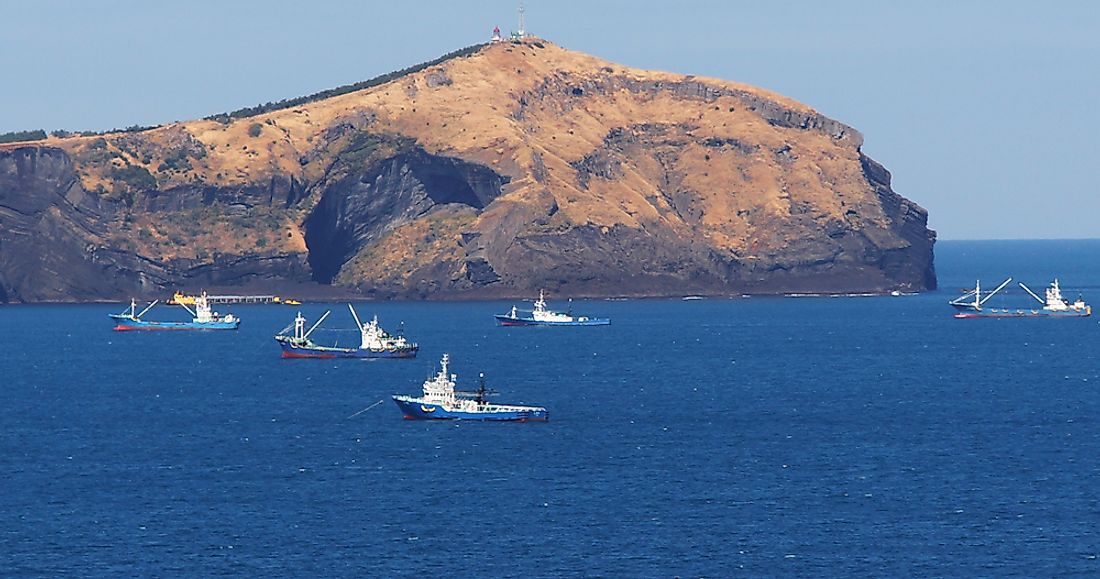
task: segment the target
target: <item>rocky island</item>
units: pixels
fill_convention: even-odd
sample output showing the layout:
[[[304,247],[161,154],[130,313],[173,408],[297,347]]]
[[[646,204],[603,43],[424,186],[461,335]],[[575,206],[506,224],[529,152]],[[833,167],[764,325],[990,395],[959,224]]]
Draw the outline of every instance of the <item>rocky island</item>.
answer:
[[[577,296],[665,296],[761,293],[921,291],[934,288],[933,243],[925,210],[891,190],[889,171],[861,152],[861,133],[788,98],[754,87],[723,80],[633,69],[531,38],[475,46],[380,79],[295,99],[185,122],[99,134],[55,134],[37,141],[0,144],[0,302],[77,301],[164,295],[177,289],[330,290],[364,297],[426,299],[529,297],[541,289]]]

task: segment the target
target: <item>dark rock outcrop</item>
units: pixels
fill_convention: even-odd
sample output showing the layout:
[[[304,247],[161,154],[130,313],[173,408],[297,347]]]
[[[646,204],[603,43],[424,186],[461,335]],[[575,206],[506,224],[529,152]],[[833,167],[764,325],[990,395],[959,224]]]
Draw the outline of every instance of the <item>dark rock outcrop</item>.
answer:
[[[453,158],[432,155],[417,146],[409,150],[348,172],[344,177],[327,183],[316,206],[304,222],[305,235],[314,280],[323,283],[331,283],[344,265],[363,248],[381,239],[385,233],[422,216],[437,205],[458,204],[481,210],[500,195],[502,186],[510,180],[485,167]],[[482,263],[483,272],[474,276],[483,281],[492,277],[487,263]]]
[[[29,146],[0,151],[0,278],[5,299],[32,301],[94,295],[104,287],[114,285],[115,281],[104,275],[104,266],[97,257],[97,240],[103,234],[96,197],[85,194],[80,185],[70,159],[64,151],[55,148]]]

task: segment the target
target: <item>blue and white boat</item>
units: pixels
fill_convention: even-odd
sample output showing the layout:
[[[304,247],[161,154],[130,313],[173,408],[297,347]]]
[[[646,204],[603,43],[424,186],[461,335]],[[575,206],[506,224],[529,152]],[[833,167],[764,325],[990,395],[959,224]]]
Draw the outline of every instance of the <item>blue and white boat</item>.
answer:
[[[584,316],[574,316],[571,311],[567,313],[554,312],[549,310],[544,299],[544,292],[540,290],[539,299],[533,303],[533,310],[528,312],[519,310],[514,305],[509,313],[494,315],[500,326],[592,326],[609,325],[611,321],[607,318],[592,318]]]
[[[404,414],[405,419],[501,421],[515,421],[520,422],[548,420],[548,411],[545,407],[496,404],[490,403],[485,399],[492,393],[485,388],[483,373],[479,389],[475,391],[455,391],[456,375],[448,374],[449,356],[444,354],[441,361],[441,369],[435,377],[427,380],[423,383],[423,395],[419,397],[396,395],[391,397]]]
[[[143,319],[144,315],[152,309],[160,300],[155,300],[139,313],[136,309],[136,301],[132,299],[129,310],[118,314],[108,314],[115,323],[114,331],[146,331],[169,330],[237,330],[240,324],[240,319],[231,314],[221,315],[217,312],[212,311],[207,295],[204,291],[200,296],[196,297],[194,303],[196,309],[192,310],[185,304],[178,304],[192,315],[192,320],[184,322],[158,321],[151,321]]]
[[[327,311],[307,332],[305,328],[306,320],[299,311],[293,323],[293,334],[287,335],[290,325],[273,338],[281,345],[283,358],[414,358],[420,346],[410,342],[402,335],[392,336],[380,326],[376,315],[368,324],[362,324],[353,307],[348,305],[360,334],[360,345],[356,348],[320,345],[311,340],[310,336],[331,312]]]

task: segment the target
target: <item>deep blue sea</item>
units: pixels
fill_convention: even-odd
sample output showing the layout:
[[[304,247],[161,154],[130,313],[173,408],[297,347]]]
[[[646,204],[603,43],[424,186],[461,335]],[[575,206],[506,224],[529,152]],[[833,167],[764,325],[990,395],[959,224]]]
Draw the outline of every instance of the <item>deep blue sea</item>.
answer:
[[[491,318],[513,302],[361,303],[356,308],[394,330],[400,322],[423,349],[416,360],[283,360],[271,336],[290,322],[296,309],[276,305],[220,307],[244,318],[238,333],[112,333],[107,314],[124,309],[119,305],[0,306],[0,574],[20,576],[615,576],[1100,576],[1100,318],[955,320],[945,302],[980,277],[988,288],[1010,275],[1039,291],[1057,275],[1067,294],[1100,306],[1100,240],[937,243],[940,292],[898,297],[813,297],[573,302],[574,312],[612,317],[612,326],[590,328],[500,328]],[[546,405],[552,420],[541,424],[431,423],[404,421],[389,395],[416,392],[447,351],[460,384],[471,388],[482,371],[502,402]],[[344,304],[306,304],[301,311],[312,320],[332,308],[318,341],[355,341]],[[158,305],[153,319],[178,318],[177,308]]]

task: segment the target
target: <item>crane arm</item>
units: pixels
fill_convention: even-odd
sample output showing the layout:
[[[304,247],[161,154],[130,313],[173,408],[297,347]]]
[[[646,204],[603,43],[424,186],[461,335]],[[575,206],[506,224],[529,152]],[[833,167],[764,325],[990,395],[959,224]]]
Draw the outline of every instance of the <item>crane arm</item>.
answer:
[[[986,296],[980,300],[979,305],[983,304],[987,301],[994,295],[1000,291],[1012,281],[1011,276],[1003,282],[994,290]]]
[[[136,318],[140,318],[151,309],[160,301],[155,299],[152,303],[135,316]]]
[[[320,319],[311,327],[309,331],[304,334],[303,338],[308,338],[311,333],[325,320],[330,313],[330,311],[326,311],[324,315],[322,315]]]
[[[358,330],[363,331],[363,326],[360,321],[354,309],[349,302],[348,306],[356,322],[357,328]]]
[[[1037,295],[1025,285],[1022,282],[1018,284],[1022,288],[1032,297],[1042,304],[1046,302]]]

